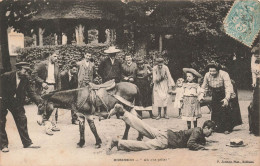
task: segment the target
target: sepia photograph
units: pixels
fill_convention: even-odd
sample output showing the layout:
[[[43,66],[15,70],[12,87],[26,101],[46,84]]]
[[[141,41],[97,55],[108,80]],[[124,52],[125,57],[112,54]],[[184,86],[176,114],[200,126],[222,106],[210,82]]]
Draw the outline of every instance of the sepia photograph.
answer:
[[[260,165],[260,139],[259,135],[260,119],[260,0],[0,0],[0,166],[139,166],[252,166]]]

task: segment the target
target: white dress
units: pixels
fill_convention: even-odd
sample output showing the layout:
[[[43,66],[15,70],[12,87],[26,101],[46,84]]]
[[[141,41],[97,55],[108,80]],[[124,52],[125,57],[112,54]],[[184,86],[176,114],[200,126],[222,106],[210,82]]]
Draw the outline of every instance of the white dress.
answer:
[[[153,69],[153,81],[154,85],[153,89],[154,101],[154,106],[159,107],[165,107],[167,106],[168,96],[169,98],[168,91],[168,87],[175,86],[174,80],[172,78],[169,70],[167,66],[163,65],[161,70],[158,69],[158,66],[155,66]],[[161,75],[162,77],[159,76]]]

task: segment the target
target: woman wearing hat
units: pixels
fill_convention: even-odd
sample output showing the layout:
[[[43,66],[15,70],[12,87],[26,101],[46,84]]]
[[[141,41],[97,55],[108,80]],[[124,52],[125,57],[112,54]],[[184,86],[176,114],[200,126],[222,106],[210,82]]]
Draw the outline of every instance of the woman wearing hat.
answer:
[[[208,64],[207,68],[208,72],[205,75],[203,83],[201,87],[204,94],[206,90],[211,90],[212,92],[212,104],[211,102],[212,109],[211,120],[213,120],[216,124],[216,132],[220,132],[222,133],[229,134],[237,124],[233,123],[236,122],[236,118],[240,118],[238,116],[234,115],[232,115],[232,110],[230,106],[230,101],[233,96],[234,92],[230,77],[228,73],[222,70],[220,70],[220,65],[214,62],[212,62]]]
[[[135,83],[139,89],[140,91],[142,103],[142,106],[147,107],[152,105],[152,97],[151,80],[151,74],[152,76],[151,68],[148,64],[144,64],[144,61],[140,58],[138,58],[136,64],[137,62],[137,69],[135,74],[136,78]],[[152,111],[149,111],[150,116],[151,118],[155,118],[152,113]]]
[[[167,66],[162,63],[164,62],[163,58],[159,58],[156,60],[157,64],[153,69],[153,81],[154,85],[153,89],[154,99],[154,106],[157,107],[158,107],[158,117],[156,118],[157,120],[161,118],[161,109],[163,106],[164,110],[164,116],[166,119],[170,119],[169,118],[167,115],[167,107],[168,93],[169,89],[175,86],[174,80],[173,79]]]
[[[194,128],[197,127],[197,119],[201,117],[200,105],[199,100],[201,94],[200,91],[200,86],[198,83],[198,79],[202,77],[197,71],[191,68],[183,68],[183,70],[186,74],[186,83],[183,84],[182,89],[182,95],[181,100],[183,104],[182,113],[182,119],[186,121],[187,121],[187,125],[189,130],[191,127],[191,121],[193,121],[194,127]]]

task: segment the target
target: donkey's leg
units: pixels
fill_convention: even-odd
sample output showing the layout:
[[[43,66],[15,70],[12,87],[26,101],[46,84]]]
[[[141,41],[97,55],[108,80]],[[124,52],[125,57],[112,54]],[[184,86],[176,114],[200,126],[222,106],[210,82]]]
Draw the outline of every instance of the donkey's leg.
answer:
[[[95,121],[91,119],[87,119],[87,121],[91,130],[95,137],[96,141],[95,148],[100,148],[101,146],[102,141],[101,140],[97,132],[96,127],[94,122]]]
[[[83,116],[79,116],[78,118],[79,122],[79,126],[80,136],[80,141],[76,144],[80,147],[84,147],[83,146],[85,143],[85,117]]]

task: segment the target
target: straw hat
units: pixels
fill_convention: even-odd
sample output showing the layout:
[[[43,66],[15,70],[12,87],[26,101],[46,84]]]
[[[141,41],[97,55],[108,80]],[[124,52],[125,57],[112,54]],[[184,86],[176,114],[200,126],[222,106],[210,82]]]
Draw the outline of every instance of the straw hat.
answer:
[[[117,53],[121,51],[120,49],[116,49],[116,47],[115,46],[111,46],[106,50],[103,52],[109,54],[113,53]]]
[[[188,72],[192,73],[193,74],[199,78],[203,78],[201,77],[203,76],[194,69],[190,68],[183,68],[183,72],[187,73]]]

